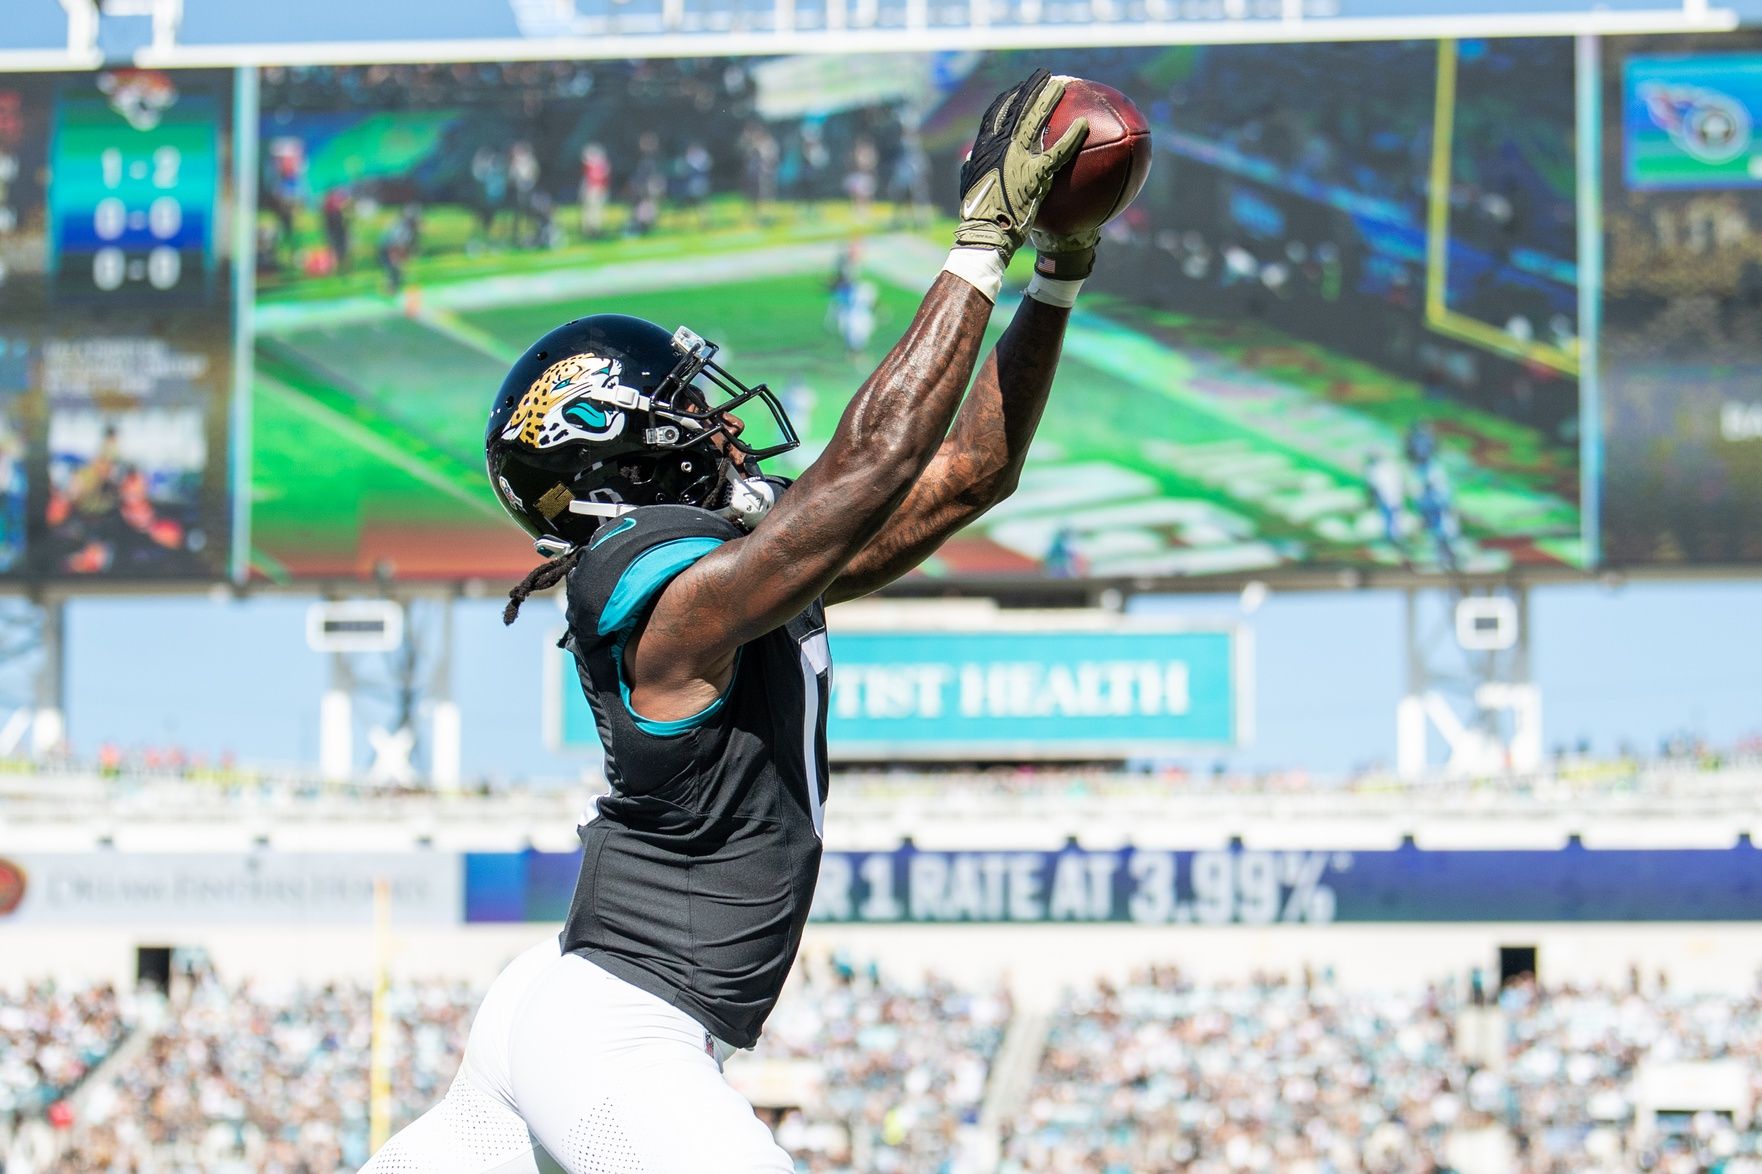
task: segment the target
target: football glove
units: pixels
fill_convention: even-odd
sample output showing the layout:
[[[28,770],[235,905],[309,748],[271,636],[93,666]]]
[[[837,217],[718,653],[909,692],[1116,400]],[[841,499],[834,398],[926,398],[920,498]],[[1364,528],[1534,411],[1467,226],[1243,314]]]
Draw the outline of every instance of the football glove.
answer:
[[[955,234],[956,247],[995,249],[1006,263],[1021,244],[1055,173],[1077,153],[1087,132],[1087,120],[1077,118],[1056,142],[1042,150],[1037,147],[1049,116],[1065,90],[1065,80],[1038,68],[1023,82],[1000,95],[984,113],[971,154],[960,170],[961,220]]]

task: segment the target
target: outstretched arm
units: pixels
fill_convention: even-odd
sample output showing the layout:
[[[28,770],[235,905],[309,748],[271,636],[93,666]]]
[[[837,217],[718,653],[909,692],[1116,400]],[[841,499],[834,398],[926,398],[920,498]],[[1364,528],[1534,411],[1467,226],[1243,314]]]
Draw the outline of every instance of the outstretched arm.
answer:
[[[1070,310],[1024,296],[1009,327],[983,365],[950,430],[922,476],[876,537],[853,559],[827,592],[828,603],[855,598],[886,585],[923,562],[947,539],[1014,491],[1050,391]]]
[[[827,448],[750,534],[723,544],[678,575],[661,593],[647,619],[635,631],[624,652],[633,709],[651,718],[666,721],[700,711],[729,684],[738,647],[787,622],[822,594],[891,517],[942,444],[978,358],[986,325],[1009,257],[1021,243],[1053,175],[1077,151],[1088,126],[1079,118],[1056,144],[1040,149],[1041,131],[1064,85],[1038,69],[1026,82],[1002,94],[984,114],[971,158],[962,170],[962,218],[945,272],[937,278],[905,335],[850,402]]]
[[[633,703],[640,712],[664,720],[667,715],[644,707],[640,686],[650,673],[711,681],[727,672],[735,649],[804,610],[872,539],[921,475],[948,429],[978,358],[992,304],[980,291],[957,276],[943,272],[932,287],[905,334],[849,404],[829,445],[750,535],[726,543],[689,568],[663,592],[639,637],[642,656],[633,660]],[[706,644],[715,648],[715,660],[701,664]]]
[[[917,485],[880,533],[851,563],[827,593],[831,603],[854,598],[886,585],[920,564],[947,539],[1014,491],[1053,381],[1072,304],[1094,265],[1100,230],[1095,228],[1061,236],[1035,229],[1030,234],[1036,249],[1035,275],[1010,325],[983,367],[950,432]]]

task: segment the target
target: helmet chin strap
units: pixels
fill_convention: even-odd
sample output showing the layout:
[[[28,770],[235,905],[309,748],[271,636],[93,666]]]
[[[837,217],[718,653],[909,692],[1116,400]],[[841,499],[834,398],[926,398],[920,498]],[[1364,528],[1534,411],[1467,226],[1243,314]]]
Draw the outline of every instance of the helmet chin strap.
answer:
[[[761,476],[743,474],[731,460],[724,463],[724,476],[730,490],[728,503],[717,513],[750,532],[777,502],[776,487]]]

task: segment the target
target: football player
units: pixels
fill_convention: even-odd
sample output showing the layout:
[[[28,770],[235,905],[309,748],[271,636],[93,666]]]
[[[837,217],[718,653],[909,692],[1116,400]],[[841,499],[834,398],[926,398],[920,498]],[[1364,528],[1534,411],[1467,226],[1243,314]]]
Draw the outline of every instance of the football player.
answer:
[[[564,931],[519,958],[496,980],[476,1017],[461,1070],[445,1101],[392,1140],[366,1168],[375,1171],[791,1172],[795,1166],[720,1071],[726,1056],[755,1043],[793,962],[816,884],[827,783],[825,728],[829,669],[823,604],[862,595],[902,575],[1013,489],[1050,389],[1071,304],[1093,264],[1097,236],[1035,239],[1036,273],[1008,329],[981,366],[981,343],[1009,258],[1023,242],[1053,175],[1080,147],[1085,122],[1043,147],[1043,127],[1065,84],[1041,69],[990,105],[961,176],[961,220],[949,258],[900,341],[853,397],[824,453],[791,485],[763,476],[759,462],[796,444],[784,410],[766,386],[746,386],[715,361],[716,347],[692,333],[613,314],[582,318],[543,336],[515,366],[493,404],[487,433],[488,471],[500,499],[550,559],[510,593],[509,623],[531,591],[566,582],[568,648],[597,722],[610,790],[580,832],[586,852]],[[740,413],[769,413],[779,439],[764,447],[744,439]]]

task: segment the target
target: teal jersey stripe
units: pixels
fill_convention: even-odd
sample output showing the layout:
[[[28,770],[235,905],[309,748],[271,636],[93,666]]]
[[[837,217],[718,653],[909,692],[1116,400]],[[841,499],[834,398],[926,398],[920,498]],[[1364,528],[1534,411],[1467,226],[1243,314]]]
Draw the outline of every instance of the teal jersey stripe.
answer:
[[[667,583],[725,540],[705,536],[675,539],[650,548],[633,560],[620,576],[598,621],[599,635],[618,635],[612,650],[623,705],[640,731],[655,737],[676,737],[702,724],[719,711],[728,696],[726,691],[698,713],[670,721],[653,721],[635,712],[623,662],[623,649],[640,615]],[[734,671],[738,672],[738,653]]]
[[[614,660],[617,668],[621,696],[626,710],[639,730],[654,737],[674,737],[690,731],[714,716],[724,704],[739,670],[741,652],[737,651],[728,689],[703,709],[686,717],[669,721],[658,721],[645,718],[636,712],[631,703],[629,686],[624,674],[622,652],[624,644],[620,643],[614,648]]]
[[[723,539],[705,536],[681,538],[662,543],[645,551],[627,566],[616,583],[598,622],[598,633],[603,636],[626,630],[634,626],[642,611],[659,591],[676,576],[722,543]]]

